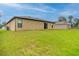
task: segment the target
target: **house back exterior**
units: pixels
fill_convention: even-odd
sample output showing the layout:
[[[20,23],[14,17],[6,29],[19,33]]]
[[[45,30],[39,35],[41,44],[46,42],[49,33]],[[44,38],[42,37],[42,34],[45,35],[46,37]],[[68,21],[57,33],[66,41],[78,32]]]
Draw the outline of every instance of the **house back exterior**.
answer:
[[[53,26],[54,22],[47,21],[43,20],[35,19],[28,17],[14,17],[9,21],[8,21],[6,25],[5,25],[7,29],[7,30],[11,30],[15,31],[20,30],[40,30],[49,29],[53,29]]]
[[[59,22],[54,22],[43,20],[41,20],[36,18],[26,17],[22,17],[16,16],[12,18],[12,19],[7,22],[5,26],[7,30],[17,31],[20,30],[38,30],[51,29],[67,29],[71,28],[69,23],[65,21]]]

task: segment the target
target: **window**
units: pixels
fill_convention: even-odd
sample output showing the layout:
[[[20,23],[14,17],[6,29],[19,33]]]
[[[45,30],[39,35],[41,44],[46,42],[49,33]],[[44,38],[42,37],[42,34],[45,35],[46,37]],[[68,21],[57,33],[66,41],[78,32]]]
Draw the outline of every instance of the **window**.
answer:
[[[23,21],[24,20],[21,19],[17,20],[17,26],[18,28],[22,28],[22,25]]]
[[[18,28],[22,28],[22,23],[18,23]]]

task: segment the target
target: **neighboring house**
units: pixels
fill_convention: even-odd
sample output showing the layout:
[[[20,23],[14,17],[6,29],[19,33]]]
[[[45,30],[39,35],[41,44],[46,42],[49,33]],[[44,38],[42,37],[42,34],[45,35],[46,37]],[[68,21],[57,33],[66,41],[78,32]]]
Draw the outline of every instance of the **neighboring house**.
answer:
[[[38,30],[49,29],[53,29],[53,26],[54,22],[43,20],[41,20],[36,18],[28,17],[24,17],[16,16],[14,17],[5,24],[7,30],[11,30],[15,31],[20,30]]]
[[[58,21],[60,22],[56,22],[53,26],[54,29],[67,29],[71,28],[70,22],[69,24],[67,21]]]

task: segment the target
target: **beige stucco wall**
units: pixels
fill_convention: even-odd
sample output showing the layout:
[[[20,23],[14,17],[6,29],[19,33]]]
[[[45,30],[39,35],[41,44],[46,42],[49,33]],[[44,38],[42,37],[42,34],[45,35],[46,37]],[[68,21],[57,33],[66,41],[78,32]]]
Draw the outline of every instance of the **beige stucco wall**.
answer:
[[[52,23],[48,23],[48,29],[53,29],[53,26],[52,28],[53,24]]]
[[[7,24],[6,27],[8,26],[10,30],[14,31],[15,29],[15,20],[13,20]]]
[[[17,28],[16,26],[16,30],[40,30],[44,29],[44,23],[42,22],[29,20],[23,20],[23,24],[22,28]],[[16,21],[16,23],[17,23],[17,22]],[[16,25],[17,27],[17,24]]]
[[[68,29],[68,25],[64,24],[54,24],[53,27],[53,29]]]
[[[18,20],[18,18],[15,19],[8,23],[6,26],[8,26],[10,28],[10,30],[13,30],[14,31],[14,30],[44,30],[44,22],[40,22],[40,21],[32,21],[32,20],[22,19],[23,20],[23,25],[22,25],[22,28],[19,28],[17,27],[17,20]],[[52,23],[47,23],[48,24],[48,26],[47,25],[48,29],[54,29],[52,27],[53,24]],[[16,23],[16,24],[15,23]],[[16,25],[16,26],[15,26]]]

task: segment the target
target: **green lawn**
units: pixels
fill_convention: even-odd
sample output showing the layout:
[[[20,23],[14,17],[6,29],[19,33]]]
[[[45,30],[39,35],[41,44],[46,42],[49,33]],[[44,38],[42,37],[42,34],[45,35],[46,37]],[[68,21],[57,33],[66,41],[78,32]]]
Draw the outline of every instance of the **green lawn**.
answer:
[[[26,56],[24,55],[29,56],[33,56],[31,55],[36,56],[64,56],[62,55],[67,56],[75,56],[79,55],[79,29],[74,29],[70,30],[52,30],[36,31],[20,31],[16,32],[10,31],[0,31],[0,55],[4,55],[7,56],[5,55],[16,56],[24,56],[22,55]]]

